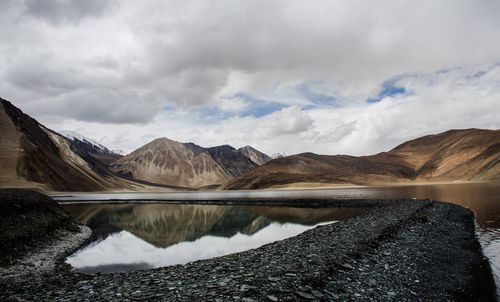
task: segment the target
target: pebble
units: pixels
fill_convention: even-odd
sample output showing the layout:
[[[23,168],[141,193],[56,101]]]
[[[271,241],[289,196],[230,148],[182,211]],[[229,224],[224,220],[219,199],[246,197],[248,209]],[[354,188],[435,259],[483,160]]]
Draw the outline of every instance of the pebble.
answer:
[[[305,299],[311,300],[315,300],[315,297],[312,295],[308,293],[300,291],[296,291],[296,294],[301,297]]]
[[[341,267],[346,269],[353,270],[354,270],[354,267],[348,263],[344,263],[340,265]]]

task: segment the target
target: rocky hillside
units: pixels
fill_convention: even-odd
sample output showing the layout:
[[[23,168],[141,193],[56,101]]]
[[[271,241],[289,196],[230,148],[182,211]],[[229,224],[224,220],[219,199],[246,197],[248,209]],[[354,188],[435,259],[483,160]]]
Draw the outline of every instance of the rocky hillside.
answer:
[[[215,160],[227,173],[233,177],[237,177],[242,175],[246,173],[259,165],[253,161],[242,152],[228,145],[215,146],[217,147],[205,148],[208,152]]]
[[[370,156],[357,157],[342,155],[329,156],[306,153],[278,158],[271,161],[228,183],[225,187],[229,189],[254,189],[295,185],[350,184],[364,185],[416,181],[487,181],[500,179],[500,130],[465,129],[467,130],[451,130],[440,134],[425,136],[402,144],[390,151]]]
[[[156,184],[183,187],[196,188],[215,185],[221,185],[234,178],[243,175],[259,165],[242,152],[228,145],[204,148],[193,143],[182,143],[165,138],[158,138],[111,164],[110,169],[115,173],[124,177]]]
[[[193,144],[186,145],[166,138],[158,138],[111,164],[110,168],[113,172],[126,177],[154,183],[185,187],[199,187],[214,184],[221,184],[232,178],[212,157],[209,153],[202,148]]]
[[[262,165],[266,163],[272,159],[271,157],[250,146],[244,146],[246,147],[239,148],[238,151],[242,153],[247,157],[251,159],[252,161],[258,165]]]
[[[117,189],[132,189],[136,186],[129,182],[113,176],[105,169],[86,161],[86,156],[80,155],[86,152],[74,146],[72,141],[61,135],[45,127],[6,100],[0,99],[0,147],[1,151],[0,156],[0,187],[32,187],[60,191],[91,191]]]
[[[74,132],[62,131],[58,133],[45,127],[6,100],[0,99],[0,146],[2,151],[0,155],[0,187],[24,187],[60,191],[101,191],[125,189],[133,190],[154,184],[170,187],[183,187],[196,188],[222,184],[235,177],[240,176],[258,166],[268,156],[250,147],[244,147],[250,152],[243,152],[228,145],[209,148],[204,148],[192,143],[180,143],[164,138],[157,139],[124,157],[112,151],[95,141]],[[140,184],[131,180],[142,182]]]
[[[468,130],[451,130],[440,134],[425,136],[405,143],[400,145],[389,152],[392,156],[400,156],[407,165],[415,170],[416,178],[422,180],[495,180],[500,179],[500,130],[466,129]]]
[[[108,168],[110,164],[124,156],[110,150],[103,145],[91,139],[72,131],[59,131],[59,133],[66,137],[70,142],[70,146],[71,150],[77,154],[85,160],[94,170],[98,170],[104,174],[109,174]]]

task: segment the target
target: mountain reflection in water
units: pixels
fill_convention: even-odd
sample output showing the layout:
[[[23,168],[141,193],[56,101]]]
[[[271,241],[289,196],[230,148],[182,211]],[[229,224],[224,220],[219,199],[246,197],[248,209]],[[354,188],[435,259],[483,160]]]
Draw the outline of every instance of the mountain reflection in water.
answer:
[[[121,271],[187,263],[191,261],[210,258],[255,248],[271,242],[294,236],[319,224],[349,218],[365,209],[341,208],[306,208],[246,206],[183,205],[167,204],[128,204],[124,205],[102,204],[76,204],[64,206],[66,210],[78,221],[91,227],[94,232],[91,243],[67,259],[67,262],[79,271],[88,273]]]

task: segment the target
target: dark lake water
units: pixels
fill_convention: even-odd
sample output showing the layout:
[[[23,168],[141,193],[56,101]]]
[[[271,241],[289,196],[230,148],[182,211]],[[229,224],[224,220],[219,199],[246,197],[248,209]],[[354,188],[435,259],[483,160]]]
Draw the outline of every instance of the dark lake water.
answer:
[[[67,204],[64,208],[79,221],[88,225],[96,232],[93,241],[86,247],[69,257],[67,261],[77,269],[84,272],[125,270],[169,265],[189,262],[195,260],[209,258],[257,247],[270,242],[283,239],[300,233],[319,224],[345,219],[359,213],[363,209],[351,209],[272,207],[261,206],[257,207],[161,204],[100,204],[105,199],[136,200],[218,200],[240,198],[284,198],[297,197],[326,198],[426,198],[459,204],[473,210],[476,215],[478,233],[485,255],[489,258],[498,283],[500,275],[500,183],[470,183],[463,184],[403,186],[313,190],[278,190],[223,192],[193,192],[171,193],[87,194],[55,196],[58,200],[70,201],[87,200],[96,201],[94,204]]]

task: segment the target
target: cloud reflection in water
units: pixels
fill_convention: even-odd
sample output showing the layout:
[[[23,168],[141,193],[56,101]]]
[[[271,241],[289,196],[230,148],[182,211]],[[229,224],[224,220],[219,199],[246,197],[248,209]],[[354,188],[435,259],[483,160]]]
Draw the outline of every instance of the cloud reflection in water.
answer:
[[[110,235],[106,239],[96,242],[67,258],[67,262],[80,272],[92,272],[99,271],[104,272],[128,270],[131,265],[139,268],[158,267],[187,263],[192,261],[211,258],[252,249],[276,241],[285,239],[299,234],[318,225],[310,226],[288,223],[273,223],[251,235],[239,233],[228,238],[210,235],[204,236],[194,241],[181,242],[166,248],[159,248],[135,236],[126,230]]]

